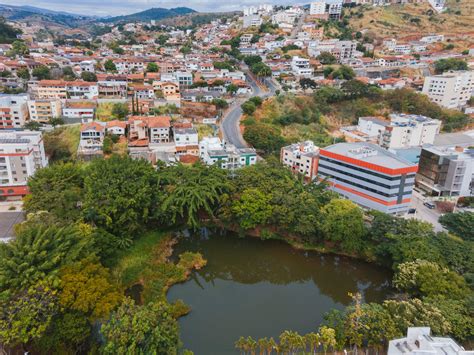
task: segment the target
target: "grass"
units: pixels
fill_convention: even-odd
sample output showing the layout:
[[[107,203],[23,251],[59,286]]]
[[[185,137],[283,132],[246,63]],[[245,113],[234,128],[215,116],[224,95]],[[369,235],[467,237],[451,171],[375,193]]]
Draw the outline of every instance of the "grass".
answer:
[[[214,131],[213,127],[207,124],[194,124],[194,127],[197,129],[198,133],[199,140],[201,140],[205,137],[210,137],[214,136]]]
[[[122,287],[126,289],[138,284],[143,287],[143,291],[141,295],[142,302],[146,303],[153,300],[161,300],[166,301],[166,294],[168,289],[173,285],[187,280],[192,269],[199,269],[206,265],[206,261],[201,254],[188,252],[184,253],[179,256],[180,260],[176,265],[169,260],[173,250],[173,246],[178,241],[167,232],[150,232],[137,239],[132,247],[127,250],[120,253],[117,258],[118,262],[112,269],[112,273]],[[186,313],[190,310],[181,302],[176,305],[176,315],[178,316]]]
[[[109,121],[115,119],[115,118],[112,114],[112,109],[114,104],[110,102],[106,102],[104,103],[100,103],[97,108],[96,111],[96,116],[97,120],[102,121]]]
[[[63,152],[59,155],[63,155],[66,153],[73,158],[76,156],[80,138],[80,125],[79,124],[75,125],[62,126],[57,128],[50,132],[44,133],[45,148],[47,155],[55,159],[58,154],[58,150]]]

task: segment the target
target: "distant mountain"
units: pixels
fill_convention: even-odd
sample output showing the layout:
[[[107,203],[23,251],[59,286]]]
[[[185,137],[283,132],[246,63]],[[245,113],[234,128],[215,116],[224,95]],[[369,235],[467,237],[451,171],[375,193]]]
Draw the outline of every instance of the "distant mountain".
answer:
[[[88,19],[92,19],[92,17],[70,13],[57,11],[30,6],[17,6],[0,4],[0,16],[13,21],[38,21],[70,27],[73,27],[80,22]]]
[[[185,7],[178,7],[176,8],[167,9],[165,8],[153,8],[140,12],[128,15],[114,17],[108,18],[101,20],[104,22],[112,22],[114,23],[119,22],[142,21],[161,20],[169,18],[191,14],[196,13],[196,11],[192,9]]]

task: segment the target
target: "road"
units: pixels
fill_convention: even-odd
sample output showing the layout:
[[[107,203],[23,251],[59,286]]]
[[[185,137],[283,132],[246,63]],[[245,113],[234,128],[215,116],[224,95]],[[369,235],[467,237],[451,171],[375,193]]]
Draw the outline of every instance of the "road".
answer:
[[[233,145],[237,148],[244,148],[248,147],[240,131],[240,125],[239,123],[243,113],[240,106],[246,100],[242,99],[237,99],[222,118],[221,128],[224,140],[228,143]],[[269,90],[262,90],[253,77],[247,72],[247,80],[252,90],[251,96],[257,96],[265,98],[275,95],[277,87],[273,79],[269,78],[265,79],[265,83]]]
[[[442,231],[446,230],[442,226],[438,221],[438,220],[441,215],[436,209],[430,209],[422,204],[427,200],[420,193],[414,190],[413,192],[412,199],[411,207],[416,209],[416,214],[409,214],[405,216],[408,218],[412,218],[426,222],[431,223],[433,226],[436,232]]]

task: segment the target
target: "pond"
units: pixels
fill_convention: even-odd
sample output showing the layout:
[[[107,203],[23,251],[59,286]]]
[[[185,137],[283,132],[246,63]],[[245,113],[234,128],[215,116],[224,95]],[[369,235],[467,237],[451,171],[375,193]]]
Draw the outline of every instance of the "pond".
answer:
[[[295,330],[301,334],[316,331],[325,313],[334,308],[341,309],[350,303],[348,292],[360,292],[366,301],[382,301],[391,290],[390,285],[391,273],[374,265],[346,258],[298,250],[281,241],[275,240],[262,240],[250,237],[242,238],[232,234],[222,235],[204,233],[182,238],[176,246],[174,256],[185,251],[201,252],[208,263],[205,268],[193,272],[188,282],[173,286],[167,294],[170,301],[181,299],[191,307],[191,312],[179,320],[181,337],[185,348],[194,351],[195,355],[208,354],[235,354],[234,342],[241,336],[251,336],[255,339],[262,337],[277,337],[283,330]]]

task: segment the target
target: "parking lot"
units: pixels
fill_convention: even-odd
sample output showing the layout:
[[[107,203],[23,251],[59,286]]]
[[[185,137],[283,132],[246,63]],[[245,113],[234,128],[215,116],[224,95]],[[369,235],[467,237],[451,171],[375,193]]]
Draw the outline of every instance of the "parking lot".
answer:
[[[414,214],[407,214],[405,218],[414,218],[423,221],[431,223],[434,227],[434,231],[443,231],[445,230],[442,226],[438,221],[438,220],[441,215],[441,213],[435,209],[431,209],[424,205],[424,202],[432,200],[425,197],[420,193],[415,190],[413,191],[411,208],[417,209]]]

